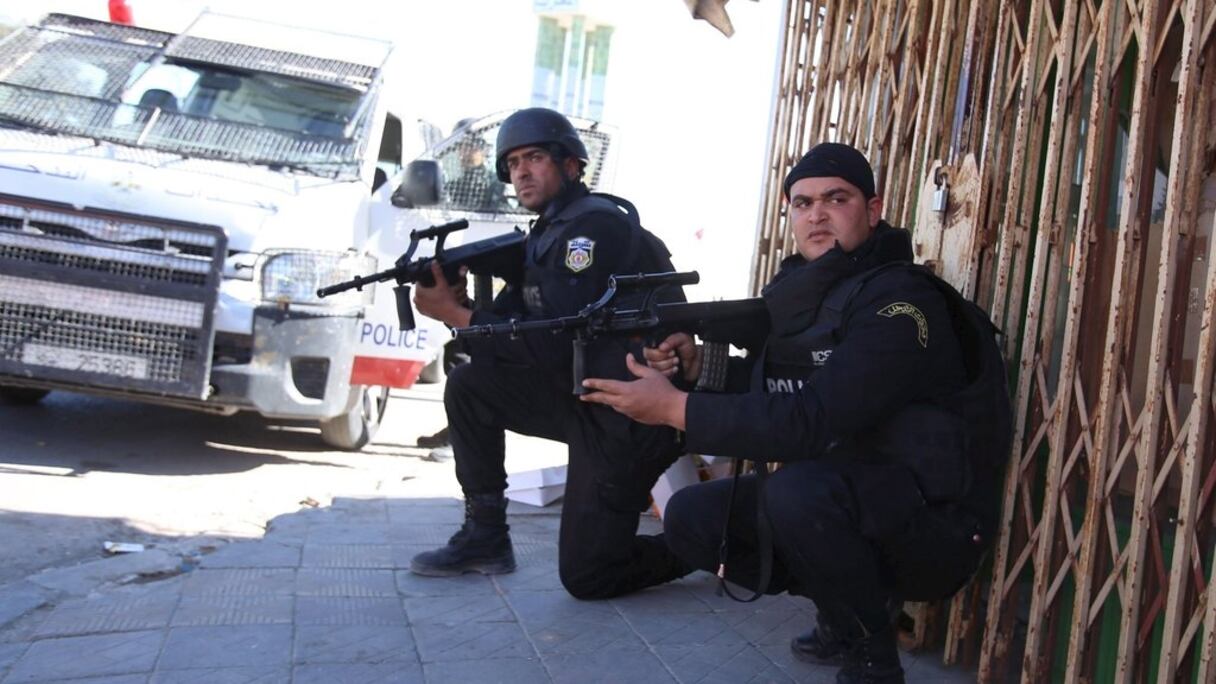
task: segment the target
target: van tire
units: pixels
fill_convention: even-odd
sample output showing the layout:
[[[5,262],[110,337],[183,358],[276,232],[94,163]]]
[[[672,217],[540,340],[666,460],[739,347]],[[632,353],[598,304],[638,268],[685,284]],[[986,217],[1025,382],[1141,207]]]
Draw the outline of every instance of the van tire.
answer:
[[[8,386],[0,385],[0,403],[12,405],[32,405],[38,403],[49,394],[50,390],[32,388]]]
[[[359,392],[360,399],[349,412],[320,422],[320,433],[322,441],[326,444],[337,449],[349,451],[356,451],[361,449],[373,439],[383,419],[389,400],[389,387],[358,386],[353,388],[351,392]]]

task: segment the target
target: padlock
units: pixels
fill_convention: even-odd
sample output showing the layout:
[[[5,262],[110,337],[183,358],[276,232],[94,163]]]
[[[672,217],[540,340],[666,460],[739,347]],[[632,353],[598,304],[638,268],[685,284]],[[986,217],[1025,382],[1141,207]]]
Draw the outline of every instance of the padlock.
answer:
[[[946,211],[948,204],[948,197],[949,195],[948,186],[943,184],[934,191],[932,201],[932,209],[937,212],[942,213]]]

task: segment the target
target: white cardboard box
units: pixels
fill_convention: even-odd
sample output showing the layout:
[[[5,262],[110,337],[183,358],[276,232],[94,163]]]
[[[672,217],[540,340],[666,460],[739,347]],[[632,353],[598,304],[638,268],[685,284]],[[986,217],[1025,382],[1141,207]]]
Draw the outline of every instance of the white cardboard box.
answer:
[[[545,506],[564,496],[567,469],[567,465],[561,465],[508,474],[506,497],[512,500],[536,506]]]
[[[675,461],[658,479],[651,491],[653,507],[657,517],[662,518],[668,501],[675,492],[682,488],[699,482],[699,477],[692,456],[687,453]]]
[[[561,498],[564,494],[565,487],[564,483],[542,487],[511,490],[506,490],[506,497],[511,500],[535,506],[546,506]]]
[[[508,474],[507,488],[505,494],[508,499],[535,506],[546,506],[561,498],[564,494],[567,471],[567,465],[561,465]],[[659,477],[651,491],[654,512],[660,519],[671,496],[680,489],[698,482],[699,478],[693,457],[686,454],[677,459],[669,469]],[[723,459],[715,465],[729,473],[730,459]]]
[[[732,476],[735,460],[727,457],[708,455],[699,455],[700,461],[704,464],[703,469],[710,479],[718,479]]]

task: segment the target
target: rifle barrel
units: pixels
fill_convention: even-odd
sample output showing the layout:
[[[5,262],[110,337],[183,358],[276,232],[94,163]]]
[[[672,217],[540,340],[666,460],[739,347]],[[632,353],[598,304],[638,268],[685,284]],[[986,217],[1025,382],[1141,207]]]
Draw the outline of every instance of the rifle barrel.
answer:
[[[557,332],[574,328],[585,324],[585,319],[575,316],[570,316],[544,320],[520,321],[513,319],[505,323],[474,325],[462,328],[454,328],[453,333],[454,337],[482,337],[504,335],[514,336],[519,334],[542,331]]]
[[[395,276],[398,268],[393,268],[366,276],[356,276],[352,279],[317,289],[317,297],[322,298],[343,292],[352,289],[360,289],[366,285],[387,280]]]

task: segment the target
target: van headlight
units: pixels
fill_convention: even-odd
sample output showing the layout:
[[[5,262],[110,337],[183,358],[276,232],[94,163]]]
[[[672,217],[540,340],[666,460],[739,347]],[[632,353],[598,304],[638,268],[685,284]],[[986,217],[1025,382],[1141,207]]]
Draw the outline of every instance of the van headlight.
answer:
[[[266,252],[260,268],[260,277],[262,299],[269,302],[315,305],[344,305],[351,306],[372,303],[374,285],[365,285],[361,291],[351,290],[321,299],[315,294],[319,288],[351,279],[357,275],[369,275],[377,270],[377,259],[373,256],[354,252],[298,251]]]

